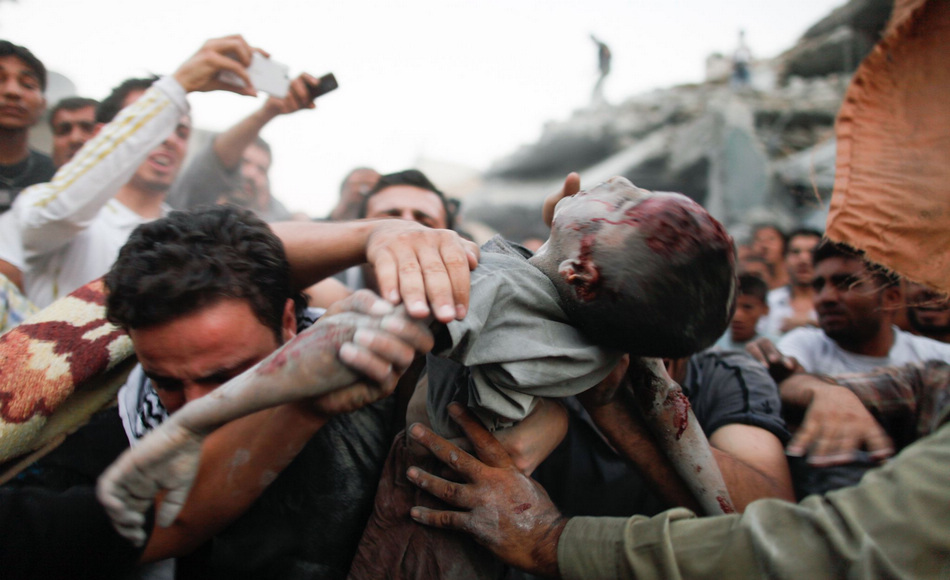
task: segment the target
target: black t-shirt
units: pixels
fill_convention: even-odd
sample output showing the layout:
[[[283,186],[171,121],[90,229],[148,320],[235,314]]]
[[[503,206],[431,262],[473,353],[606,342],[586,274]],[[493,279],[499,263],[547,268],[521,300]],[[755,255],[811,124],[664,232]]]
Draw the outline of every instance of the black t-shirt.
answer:
[[[107,515],[95,496],[95,483],[98,475],[129,446],[116,408],[108,408],[94,415],[88,424],[66,439],[62,445],[24,471],[0,490],[0,577],[14,579],[116,578],[135,568],[142,549],[134,547],[114,531]]]
[[[18,163],[10,165],[0,165],[0,213],[9,209],[17,195],[25,188],[38,183],[44,183],[50,181],[54,175],[56,170],[50,157],[31,149],[26,159]]]
[[[548,491],[552,499],[567,516],[608,516],[625,517],[637,514],[654,515],[668,507],[650,492],[637,470],[624,458],[616,454],[596,428],[589,416],[575,399],[564,399],[569,411],[569,429],[564,441],[538,468],[532,476]],[[707,437],[723,426],[730,424],[744,424],[760,427],[774,434],[784,444],[789,438],[781,413],[781,405],[777,387],[763,366],[744,353],[706,351],[692,356],[689,361],[686,378],[681,385],[691,404],[694,414]]]
[[[335,416],[311,438],[302,451],[240,518],[191,555],[177,560],[176,578],[226,579],[344,579],[371,511],[379,478],[393,435],[395,401],[390,397],[354,412]],[[95,498],[95,484],[100,474],[130,445],[116,407],[101,411],[50,454],[37,461],[0,490],[0,578],[116,578],[121,570],[132,570],[141,552],[113,531],[104,510]],[[309,311],[297,318],[301,330],[314,323]]]

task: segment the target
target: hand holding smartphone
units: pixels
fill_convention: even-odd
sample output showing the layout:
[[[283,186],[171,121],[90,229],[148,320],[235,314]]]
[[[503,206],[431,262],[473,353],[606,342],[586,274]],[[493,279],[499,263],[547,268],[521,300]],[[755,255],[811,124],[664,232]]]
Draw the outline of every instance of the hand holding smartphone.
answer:
[[[279,98],[284,98],[289,90],[290,82],[288,75],[289,66],[266,57],[258,52],[253,52],[251,65],[246,69],[254,88]],[[219,80],[241,87],[246,85],[240,77],[229,71],[222,71],[218,76]]]
[[[307,84],[308,93],[311,101],[321,96],[338,88],[338,83],[333,73],[329,73],[319,78],[316,85]]]

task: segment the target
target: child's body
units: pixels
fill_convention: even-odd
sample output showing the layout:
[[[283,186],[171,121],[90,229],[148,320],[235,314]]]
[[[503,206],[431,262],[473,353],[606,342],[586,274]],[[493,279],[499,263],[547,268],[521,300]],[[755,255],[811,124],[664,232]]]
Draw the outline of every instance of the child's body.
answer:
[[[603,381],[624,354],[657,357],[681,357],[705,348],[721,335],[732,315],[735,287],[734,252],[730,236],[697,204],[680,194],[652,194],[621,178],[616,178],[559,202],[550,238],[530,260],[497,237],[484,248],[479,267],[473,272],[469,313],[464,320],[447,324],[447,338],[438,339],[434,354],[464,365],[470,372],[461,374],[450,365],[429,365],[426,414],[435,431],[448,437],[458,434],[445,409],[453,399],[467,405],[490,428],[507,427],[527,417],[540,397],[563,397],[577,394]],[[462,568],[470,577],[492,577],[490,569],[482,576],[476,563],[484,556],[476,545],[459,545],[455,536],[422,529],[407,517],[409,507],[432,501],[405,481],[405,471],[413,462],[401,434],[391,450],[377,493],[375,508],[349,577],[435,577]]]

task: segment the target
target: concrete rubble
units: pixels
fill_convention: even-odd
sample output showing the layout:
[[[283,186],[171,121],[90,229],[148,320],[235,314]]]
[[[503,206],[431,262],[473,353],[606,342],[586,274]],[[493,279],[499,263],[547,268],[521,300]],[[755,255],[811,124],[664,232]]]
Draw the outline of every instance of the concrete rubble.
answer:
[[[631,97],[619,105],[602,104],[574,112],[570,119],[548,122],[538,142],[524,147],[493,164],[480,187],[465,198],[465,221],[481,231],[486,226],[515,241],[533,237],[546,238],[546,230],[538,217],[544,196],[558,190],[566,173],[579,170],[586,185],[620,174],[646,189],[683,192],[704,205],[740,239],[746,235],[750,224],[770,220],[789,228],[801,224],[823,228],[834,177],[834,121],[852,73],[876,41],[890,14],[891,0],[851,0],[811,27],[793,47],[777,57],[753,63],[753,81],[746,87],[734,87],[720,74],[709,74],[706,82],[657,90]]]

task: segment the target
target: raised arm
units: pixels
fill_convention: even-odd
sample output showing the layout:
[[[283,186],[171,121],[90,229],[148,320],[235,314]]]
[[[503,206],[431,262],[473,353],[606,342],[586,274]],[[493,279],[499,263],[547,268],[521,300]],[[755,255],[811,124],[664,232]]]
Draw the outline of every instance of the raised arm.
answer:
[[[395,304],[403,301],[412,317],[425,317],[431,313],[440,323],[462,318],[467,314],[470,270],[476,267],[479,253],[477,246],[449,230],[430,229],[405,220],[362,220],[356,222],[326,223],[291,222],[272,224],[274,231],[283,241],[296,287],[305,288],[326,277],[353,265],[369,262],[374,266],[382,297]]]
[[[319,81],[307,73],[303,73],[292,82],[285,98],[269,97],[261,107],[222,133],[216,136],[210,146],[210,152],[202,150],[184,170],[180,178],[169,195],[169,202],[175,207],[186,208],[215,203],[220,196],[240,186],[238,170],[245,151],[258,137],[263,128],[278,116],[295,112],[302,109],[313,109],[315,105],[309,96],[308,87],[316,85]]]
[[[243,94],[255,94],[252,89],[235,87],[216,80],[218,73],[225,69],[247,78],[244,68],[250,63],[251,49],[240,36],[209,40],[171,76],[160,79],[133,104],[123,109],[113,121],[101,127],[96,135],[65,165],[59,169],[51,182],[36,185],[22,192],[14,204],[22,232],[25,258],[31,258],[54,250],[68,243],[92,221],[102,207],[115,196],[153,149],[161,143],[176,127],[180,118],[190,110],[185,96],[187,92],[221,89]]]

